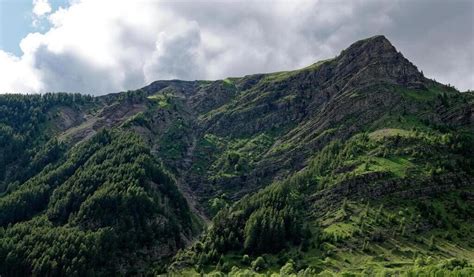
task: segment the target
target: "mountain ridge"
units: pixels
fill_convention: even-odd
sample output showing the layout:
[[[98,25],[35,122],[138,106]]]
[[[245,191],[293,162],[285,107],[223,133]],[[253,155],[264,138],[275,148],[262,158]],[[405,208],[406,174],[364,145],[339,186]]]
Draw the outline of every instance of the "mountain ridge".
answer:
[[[372,271],[395,269],[395,274],[410,270],[417,258],[427,259],[430,255],[441,264],[444,257],[467,259],[466,269],[473,260],[474,246],[460,247],[470,236],[472,214],[465,208],[472,202],[473,164],[474,99],[472,93],[460,93],[455,89],[428,79],[383,36],[376,36],[354,43],[336,57],[298,70],[245,76],[213,81],[156,81],[138,90],[96,97],[66,94],[27,95],[0,95],[0,227],[0,274],[13,275],[20,266],[24,275],[89,275],[170,273],[178,275],[217,271],[254,274],[275,272],[289,263],[297,271],[308,271],[309,276],[327,271],[361,273],[360,262]],[[66,231],[81,238],[71,251],[58,245],[50,249],[52,236],[64,243],[71,240]],[[94,261],[91,253],[108,253],[108,259]],[[256,262],[261,255],[266,262],[257,267],[250,264],[249,255]],[[439,241],[439,248],[427,247],[431,235]],[[77,252],[82,246],[81,262],[67,251]],[[369,261],[383,255],[379,267]],[[344,256],[347,249],[354,251],[353,256]],[[90,248],[94,239],[99,242],[95,249]],[[142,206],[132,199],[141,199]],[[443,236],[449,232],[451,241]],[[384,235],[392,229],[399,231]]]

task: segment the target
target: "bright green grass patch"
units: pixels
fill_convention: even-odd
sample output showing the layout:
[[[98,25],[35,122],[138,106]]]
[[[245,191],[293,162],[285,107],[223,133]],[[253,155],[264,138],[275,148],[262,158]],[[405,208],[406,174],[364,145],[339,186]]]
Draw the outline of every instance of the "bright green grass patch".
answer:
[[[153,95],[146,97],[151,100],[156,101],[159,107],[164,108],[169,108],[170,106],[170,104],[169,97],[163,94],[157,94]]]
[[[358,227],[357,227],[350,223],[339,222],[331,225],[323,230],[324,233],[328,235],[337,236],[338,239],[347,239],[353,237],[354,233],[358,232]]]
[[[388,158],[374,157],[367,157],[365,162],[359,165],[354,171],[357,174],[362,174],[368,172],[391,172],[396,176],[402,178],[406,176],[407,169],[413,166],[411,162],[404,158],[400,157],[392,157]]]
[[[427,126],[417,117],[413,115],[386,114],[373,123],[369,129],[374,131],[385,128],[392,129],[400,129],[409,130],[415,128],[421,130],[425,130],[427,131],[432,129]]]
[[[372,139],[379,140],[385,137],[398,136],[408,137],[411,133],[412,132],[403,129],[391,128],[385,128],[373,132],[369,134],[369,137]]]
[[[232,80],[228,78],[224,79],[223,82],[224,84],[233,86],[234,84],[233,80]]]
[[[236,88],[234,80],[235,79],[227,78],[223,80],[223,86],[228,89],[233,90],[237,89]]]
[[[164,100],[165,96],[166,95],[160,94],[154,94],[156,95],[151,95],[147,97],[148,99],[153,100]]]
[[[265,77],[264,81],[269,82],[274,82],[283,81],[288,78],[297,74],[297,72],[293,71],[282,71],[284,72],[279,72],[270,74]]]
[[[276,82],[283,81],[304,71],[312,70],[316,69],[322,65],[323,64],[332,60],[333,59],[326,59],[328,60],[323,60],[303,68],[297,70],[289,71],[284,71],[268,74],[264,79],[264,81],[269,82]]]

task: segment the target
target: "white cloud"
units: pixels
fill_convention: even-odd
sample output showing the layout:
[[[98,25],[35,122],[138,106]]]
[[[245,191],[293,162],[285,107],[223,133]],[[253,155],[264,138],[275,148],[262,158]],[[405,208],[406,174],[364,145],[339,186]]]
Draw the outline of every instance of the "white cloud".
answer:
[[[39,4],[49,6],[49,10],[44,6],[33,13],[50,21],[52,27],[44,33],[30,34],[21,41],[22,57],[15,57],[0,50],[0,72],[2,76],[0,92],[26,92],[69,91],[100,94],[138,88],[158,79],[215,79],[254,73],[293,69],[310,64],[318,60],[333,57],[355,40],[378,34],[384,34],[428,76],[464,89],[474,87],[473,53],[470,49],[474,48],[472,2],[459,0],[449,6],[440,0],[415,2],[407,0],[361,1],[256,1],[212,1],[180,2],[143,0],[139,1],[105,0],[72,0],[69,7],[53,11],[46,0],[35,0],[35,9]]]
[[[164,31],[159,34],[156,41],[156,48],[153,52],[150,59],[146,60],[143,68],[144,72],[145,80],[148,83],[160,78],[167,79],[174,79],[178,78],[187,79],[196,79],[207,77],[202,71],[204,69],[202,59],[201,38],[199,27],[196,22],[191,22],[179,28],[180,32],[169,32]]]
[[[33,0],[32,5],[33,3],[33,7],[32,14],[33,12],[32,21],[32,26],[36,28],[38,28],[42,27],[42,22],[47,15],[47,14],[51,13],[52,9],[52,8],[48,0]]]
[[[42,16],[46,14],[51,12],[52,9],[51,6],[47,0],[33,0],[33,14],[37,16]]]
[[[29,64],[27,59],[21,59],[10,54],[2,51],[0,51],[0,67],[1,85],[0,85],[2,92],[11,93],[28,93],[41,91],[43,89],[42,84],[38,76],[38,72],[35,71],[33,67]]]

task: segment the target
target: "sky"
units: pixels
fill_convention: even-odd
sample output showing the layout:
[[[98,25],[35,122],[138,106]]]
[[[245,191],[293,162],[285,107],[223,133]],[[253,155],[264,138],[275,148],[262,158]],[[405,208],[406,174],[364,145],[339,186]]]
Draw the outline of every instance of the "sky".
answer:
[[[355,41],[380,34],[384,35],[428,77],[463,90],[474,89],[474,0],[314,0],[277,1],[255,0],[204,1],[100,0],[0,0],[0,93],[40,93],[56,91],[77,92],[98,95],[140,88],[156,80],[173,79],[195,80],[200,79],[214,80],[251,74],[297,69],[324,59],[333,58]]]

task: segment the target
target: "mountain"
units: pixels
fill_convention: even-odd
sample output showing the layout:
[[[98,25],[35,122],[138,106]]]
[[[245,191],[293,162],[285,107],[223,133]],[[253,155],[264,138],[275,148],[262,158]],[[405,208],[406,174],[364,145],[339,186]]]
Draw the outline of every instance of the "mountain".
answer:
[[[335,58],[319,62],[299,70],[247,76],[214,81],[157,81],[141,89],[96,97],[77,94],[51,93],[40,95],[0,95],[0,262],[0,274],[7,276],[40,275],[147,275],[167,272],[172,275],[218,274],[243,275],[280,273],[285,276],[297,273],[304,276],[340,274],[455,274],[468,276],[474,274],[474,211],[474,174],[474,95],[428,79],[383,36],[376,36],[354,43]]]

